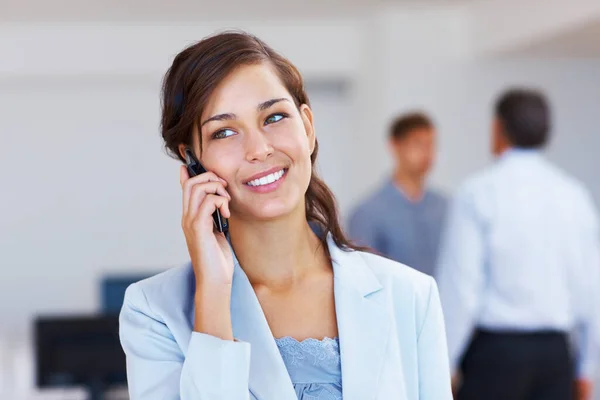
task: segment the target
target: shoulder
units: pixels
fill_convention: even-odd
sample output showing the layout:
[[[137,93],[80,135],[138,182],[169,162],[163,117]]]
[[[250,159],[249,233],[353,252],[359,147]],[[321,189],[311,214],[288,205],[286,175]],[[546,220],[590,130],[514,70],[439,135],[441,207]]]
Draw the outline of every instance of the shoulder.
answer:
[[[572,198],[569,203],[579,211],[580,223],[585,227],[590,229],[597,230],[599,223],[597,208],[593,195],[585,185],[577,179],[570,176],[565,177],[571,192]]]
[[[389,196],[386,195],[389,190],[389,183],[385,182],[387,183],[378,188],[375,192],[370,194],[364,198],[352,209],[350,213],[351,219],[373,214],[375,215],[380,213],[375,211],[375,209],[385,203],[386,199]]]
[[[360,251],[353,251],[348,255],[355,260],[351,263],[356,266],[352,272],[361,282],[376,281],[377,285],[370,285],[374,288],[379,287],[378,291],[369,297],[373,300],[384,304],[394,316],[398,329],[406,333],[407,331],[418,332],[427,314],[431,300],[438,298],[437,286],[433,278],[406,265],[372,253]]]
[[[431,289],[435,284],[434,279],[430,276],[399,262],[374,254],[368,252],[356,251],[356,256],[361,258],[377,279],[386,290],[396,293],[402,293],[414,298],[427,298]]]
[[[190,313],[194,297],[186,298],[189,294],[191,265],[170,270],[130,285],[126,291],[124,301],[119,318],[119,333],[120,341],[128,361],[129,373],[135,377],[130,388],[133,392],[142,390],[144,386],[141,382],[151,375],[164,373],[164,368],[168,369],[182,363],[187,352],[192,334],[192,317]]]
[[[444,193],[441,191],[437,189],[428,188],[427,191],[427,196],[429,199],[429,201],[436,205],[440,207],[444,207],[447,205],[448,201],[448,196]]]
[[[488,215],[492,206],[499,187],[503,185],[498,185],[499,179],[502,179],[502,173],[500,170],[501,166],[494,164],[472,174],[467,177],[456,189],[451,199],[450,204],[451,213],[461,212],[468,210],[476,215],[483,216]]]
[[[443,330],[443,324],[438,316],[442,314],[441,305],[437,286],[434,278],[401,263],[367,252],[357,252],[356,256],[361,258],[366,266],[378,280],[382,289],[371,298],[383,304],[394,322],[394,331],[400,343],[417,343],[428,320],[434,319],[434,324],[442,324],[433,328]]]
[[[192,305],[194,286],[193,271],[190,263],[182,266],[170,269],[159,274],[135,283],[128,287],[125,294],[123,307],[121,312],[122,316],[128,313],[141,313],[157,321],[165,323],[178,320],[185,321],[188,317],[187,313]]]
[[[584,183],[574,176],[573,176],[556,166],[549,164],[549,168],[552,173],[555,180],[577,200],[583,205],[588,206],[593,206],[593,197],[591,193]]]
[[[591,222],[594,223],[597,219],[596,205],[592,194],[586,185],[576,177],[570,174],[559,167],[551,163],[546,161],[546,169],[548,177],[548,186],[552,186],[554,191],[552,195],[557,196],[572,208],[577,211],[583,224],[586,225]]]
[[[466,178],[458,187],[455,193],[455,196],[463,196],[476,195],[483,192],[484,193],[492,187],[496,178],[499,174],[499,165],[494,164],[486,167],[479,171],[473,173],[466,177]]]

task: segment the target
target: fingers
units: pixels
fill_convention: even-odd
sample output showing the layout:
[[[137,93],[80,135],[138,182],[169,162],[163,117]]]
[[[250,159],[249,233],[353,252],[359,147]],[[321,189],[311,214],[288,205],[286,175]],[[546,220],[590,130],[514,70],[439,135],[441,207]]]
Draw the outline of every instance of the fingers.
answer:
[[[228,201],[231,200],[230,196],[221,182],[208,182],[206,183],[200,183],[195,185],[190,189],[191,191],[189,197],[187,210],[184,207],[184,213],[188,215],[190,218],[194,218],[206,197],[211,194],[220,196]]]
[[[184,229],[198,232],[204,228],[205,229],[213,230],[214,226],[212,215],[218,208],[220,211],[223,218],[230,218],[229,204],[229,200],[222,196],[214,194],[206,194],[196,212],[193,216],[187,215],[183,220],[182,224]]]
[[[210,216],[212,221],[212,215],[218,208],[224,218],[230,218],[229,200],[221,196],[212,194],[208,194],[205,199],[200,206],[196,218],[199,219],[203,219],[207,216]]]
[[[223,218],[230,218],[229,202],[231,198],[225,187],[227,186],[227,182],[211,172],[204,173],[197,176],[190,177],[185,165],[180,166],[180,182],[182,186],[183,214],[182,212],[182,225],[185,230],[192,230],[197,232],[203,227],[213,230],[213,220],[212,215],[218,208]]]
[[[189,179],[189,174],[185,165],[181,165],[180,168],[180,183],[183,187],[183,183],[188,179]]]
[[[183,188],[186,185],[202,182],[213,181],[219,181],[226,185],[227,185],[227,182],[219,177],[213,172],[206,172],[202,174],[192,177],[190,177],[186,166],[182,165],[180,168],[180,182]]]
[[[187,169],[183,164],[180,168],[180,182],[182,186],[182,200],[184,213],[186,213],[189,207],[192,190],[196,185],[203,184],[209,182],[220,183],[223,188],[227,186],[227,182],[211,172],[209,172],[193,177],[189,177]],[[206,188],[206,193],[218,193],[228,198],[230,197],[225,190],[216,190],[213,185]]]

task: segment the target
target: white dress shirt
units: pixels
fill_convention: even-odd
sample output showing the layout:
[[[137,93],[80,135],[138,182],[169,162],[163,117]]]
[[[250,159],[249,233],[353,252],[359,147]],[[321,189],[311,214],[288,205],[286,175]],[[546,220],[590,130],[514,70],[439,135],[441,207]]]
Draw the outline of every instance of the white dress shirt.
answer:
[[[547,161],[538,151],[510,149],[506,152],[490,167],[468,179],[456,193],[450,212],[448,226],[443,238],[437,277],[445,317],[451,366],[456,369],[476,327],[490,330],[527,332],[545,330],[578,331],[577,375],[581,377],[591,377],[598,354],[599,331],[598,324],[600,269],[598,218],[590,195],[583,185]]]

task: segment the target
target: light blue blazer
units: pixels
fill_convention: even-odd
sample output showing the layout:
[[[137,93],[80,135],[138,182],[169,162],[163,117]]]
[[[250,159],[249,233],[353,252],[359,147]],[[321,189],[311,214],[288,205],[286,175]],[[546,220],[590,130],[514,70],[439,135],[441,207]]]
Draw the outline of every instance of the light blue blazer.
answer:
[[[297,400],[290,378],[256,296],[244,272],[236,261],[232,286],[231,313],[235,341],[227,341],[193,331],[195,279],[191,265],[176,268],[132,285],[127,290],[120,318],[120,338],[126,355],[129,391],[132,400],[166,400],[170,399],[197,400]],[[433,279],[399,263],[365,252],[340,250],[329,238],[329,249],[333,260],[335,304],[340,345],[343,398],[347,400],[451,400],[450,375],[443,317],[436,284]]]

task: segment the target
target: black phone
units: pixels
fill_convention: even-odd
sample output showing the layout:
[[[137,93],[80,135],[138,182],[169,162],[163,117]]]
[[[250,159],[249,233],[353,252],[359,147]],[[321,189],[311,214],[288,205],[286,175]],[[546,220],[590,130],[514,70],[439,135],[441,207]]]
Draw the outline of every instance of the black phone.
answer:
[[[187,170],[190,177],[196,176],[201,174],[207,172],[205,168],[201,164],[196,157],[193,152],[189,147],[186,147],[184,151],[185,155],[186,163]],[[223,218],[218,208],[213,214],[213,218],[214,224],[218,231],[225,234],[228,230],[228,223],[227,219]]]

